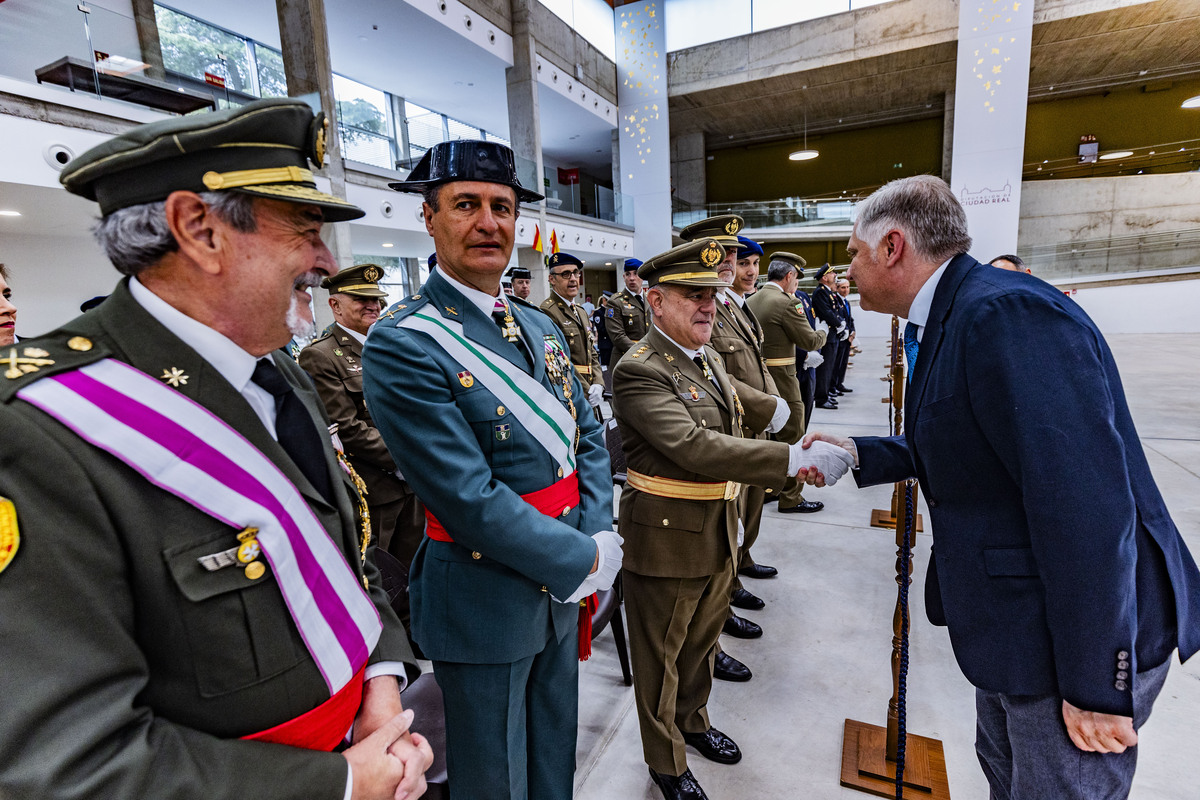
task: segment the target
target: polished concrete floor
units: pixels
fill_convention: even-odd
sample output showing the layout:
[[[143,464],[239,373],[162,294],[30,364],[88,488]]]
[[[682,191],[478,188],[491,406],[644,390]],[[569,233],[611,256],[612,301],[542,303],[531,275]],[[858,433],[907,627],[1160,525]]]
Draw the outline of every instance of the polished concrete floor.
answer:
[[[775,579],[745,583],[768,603],[764,610],[744,613],[764,627],[765,637],[748,642],[722,637],[724,649],[751,667],[755,677],[747,684],[716,682],[709,706],[712,723],[739,743],[745,755],[738,765],[724,766],[707,761],[689,749],[689,765],[712,800],[753,798],[846,799],[867,796],[839,785],[843,725],[846,717],[883,725],[891,689],[890,662],[892,618],[896,596],[894,532],[869,527],[871,509],[889,507],[891,487],[858,490],[850,480],[805,495],[825,502],[826,509],[813,515],[781,515],[769,506],[754,556],[781,572]],[[1193,553],[1200,554],[1200,335],[1142,334],[1110,338],[1156,481]],[[594,658],[581,665],[580,724],[575,797],[581,800],[659,800],[643,762],[632,690],[622,684],[612,636],[606,632],[596,641]],[[926,622],[921,591],[913,591],[908,731],[943,741],[953,799],[986,800],[989,792],[974,753],[974,692],[955,664],[946,631]],[[1137,800],[1194,800],[1200,796],[1200,781],[1194,768],[1200,748],[1200,659],[1181,666],[1175,662],[1150,722],[1142,729],[1138,772],[1131,797]],[[816,410],[811,428],[850,434],[886,434],[888,409],[883,403],[886,350],[883,340],[865,340],[846,381],[853,390],[835,411]],[[915,546],[914,587],[923,587],[931,540],[926,529]]]

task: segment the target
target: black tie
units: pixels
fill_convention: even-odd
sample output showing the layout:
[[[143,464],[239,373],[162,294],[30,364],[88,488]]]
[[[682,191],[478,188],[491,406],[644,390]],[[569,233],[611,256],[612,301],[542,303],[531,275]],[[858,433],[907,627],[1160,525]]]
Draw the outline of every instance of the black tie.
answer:
[[[251,380],[275,398],[276,416],[275,425],[277,440],[311,484],[332,504],[330,480],[326,463],[320,434],[293,388],[269,357],[258,360]]]

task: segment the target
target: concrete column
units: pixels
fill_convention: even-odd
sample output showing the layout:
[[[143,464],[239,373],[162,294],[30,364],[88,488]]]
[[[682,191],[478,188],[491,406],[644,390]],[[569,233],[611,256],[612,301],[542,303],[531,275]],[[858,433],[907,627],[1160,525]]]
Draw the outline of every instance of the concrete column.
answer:
[[[955,94],[954,90],[948,90],[944,96],[943,156],[941,178],[949,184],[951,180],[951,169],[953,157],[953,142]]]
[[[330,125],[326,141],[325,166],[317,172],[330,180],[330,192],[340,198],[346,198],[345,172],[337,124],[324,0],[276,0],[282,54],[289,97],[317,95]],[[326,225],[324,238],[340,267],[353,265],[350,227],[348,222]],[[312,290],[315,316],[319,331],[334,320],[327,303],[328,293],[318,287]]]
[[[141,58],[148,66],[144,74],[149,78],[161,80],[165,79],[165,70],[158,30],[154,9],[154,0],[132,0],[132,9],[141,52]]]
[[[662,0],[636,0],[617,9],[614,19],[616,39],[620,147],[619,165],[622,193],[633,199],[635,224],[634,255],[642,261],[671,248],[671,144],[668,121],[667,78],[664,9]]]
[[[536,45],[533,28],[533,13],[537,0],[511,0],[513,39],[514,65],[506,70],[507,95],[510,142],[516,156],[533,164],[532,176],[518,164],[518,173],[521,181],[535,191],[544,192],[544,164],[542,154],[540,122],[539,89],[537,80]],[[531,271],[532,276],[530,301],[540,302],[548,295],[547,272],[542,255],[531,248],[518,248],[517,263]],[[523,216],[537,226],[541,232],[544,250],[549,251],[549,238],[545,202],[535,206],[525,205],[522,209]]]
[[[699,131],[672,138],[672,184],[674,191],[674,197],[694,206],[702,206],[707,202],[706,181],[706,146],[705,133]]]

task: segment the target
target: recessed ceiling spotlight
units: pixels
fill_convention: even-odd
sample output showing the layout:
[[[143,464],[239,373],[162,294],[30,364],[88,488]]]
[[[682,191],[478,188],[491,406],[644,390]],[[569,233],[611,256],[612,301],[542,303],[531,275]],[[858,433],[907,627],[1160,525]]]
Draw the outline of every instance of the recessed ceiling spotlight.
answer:
[[[1188,109],[1200,108],[1200,94],[1187,99],[1181,104],[1181,108]]]
[[[381,246],[385,248],[389,248],[394,247],[394,243],[386,242],[381,244]]]

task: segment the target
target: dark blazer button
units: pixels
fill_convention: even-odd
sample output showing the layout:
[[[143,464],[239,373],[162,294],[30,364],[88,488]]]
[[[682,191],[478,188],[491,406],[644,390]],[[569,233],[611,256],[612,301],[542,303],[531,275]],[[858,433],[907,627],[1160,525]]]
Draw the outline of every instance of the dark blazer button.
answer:
[[[1122,660],[1117,662],[1117,668],[1120,670],[1127,670],[1130,668],[1130,664],[1127,660]]]
[[[1120,650],[1117,654],[1118,660],[1124,661],[1129,659],[1129,652],[1125,650]]]
[[[1127,683],[1123,680],[1117,680],[1114,684],[1114,688],[1119,691],[1125,691],[1127,688]]]
[[[1116,678],[1121,681],[1127,680],[1129,676],[1128,672],[1124,671],[1118,671],[1116,674]]]
[[[927,502],[927,505],[931,508],[936,508],[938,505],[938,500],[930,498]]]

